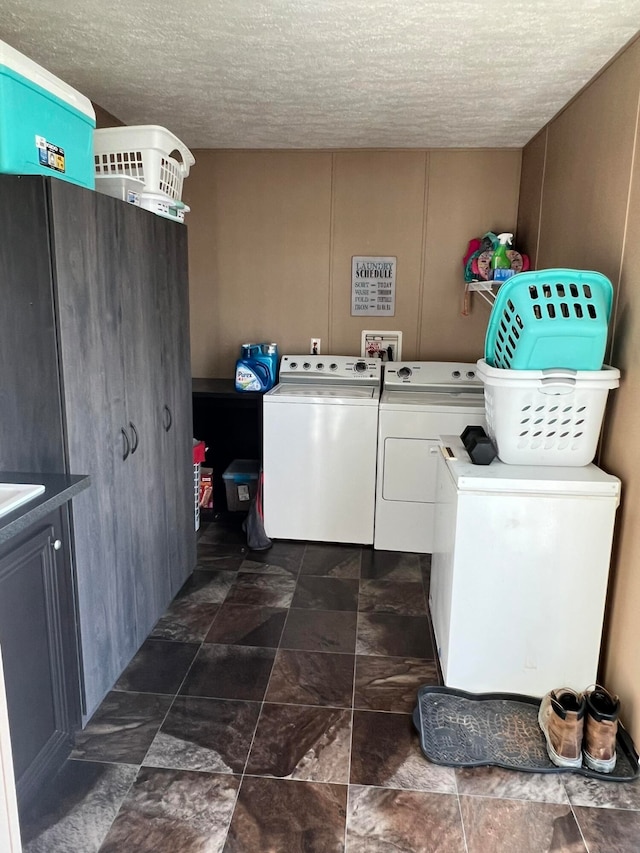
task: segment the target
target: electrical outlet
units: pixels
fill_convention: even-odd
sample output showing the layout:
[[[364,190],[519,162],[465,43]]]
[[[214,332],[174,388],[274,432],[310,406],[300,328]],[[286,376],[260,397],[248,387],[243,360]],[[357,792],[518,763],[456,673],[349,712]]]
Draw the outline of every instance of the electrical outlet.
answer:
[[[310,354],[315,355],[321,355],[321,338],[310,338]]]

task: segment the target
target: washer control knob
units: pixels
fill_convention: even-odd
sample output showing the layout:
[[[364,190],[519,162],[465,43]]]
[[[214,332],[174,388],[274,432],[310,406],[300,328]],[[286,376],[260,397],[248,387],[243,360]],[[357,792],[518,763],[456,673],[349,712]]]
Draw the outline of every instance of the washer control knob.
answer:
[[[399,368],[397,372],[397,376],[402,379],[408,378],[412,375],[412,371],[408,366],[404,366]]]
[[[471,370],[466,372],[466,377],[469,379],[475,379],[476,375],[475,371]]]
[[[328,366],[331,368],[329,369],[333,371],[337,370],[338,365],[336,363],[332,363]]]
[[[452,377],[456,379],[460,378],[461,376],[461,372],[458,370],[454,370],[452,373]]]
[[[308,370],[309,370],[311,366],[309,362],[305,362],[304,364],[303,362],[303,369]]]
[[[316,369],[319,370],[323,370],[324,368],[324,364],[322,363],[317,363],[316,365]]]
[[[294,362],[290,362],[289,367],[292,371],[293,370],[297,369],[298,365],[297,362],[293,361]]]
[[[354,368],[355,372],[359,373],[363,373],[367,370],[367,366],[365,362],[363,361],[359,361],[355,363]]]

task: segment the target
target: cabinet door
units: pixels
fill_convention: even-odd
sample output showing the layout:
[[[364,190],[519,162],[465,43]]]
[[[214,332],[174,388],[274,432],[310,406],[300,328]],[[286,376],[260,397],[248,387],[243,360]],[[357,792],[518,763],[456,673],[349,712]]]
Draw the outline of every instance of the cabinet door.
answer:
[[[45,184],[42,179],[1,175],[0,180],[0,276],[2,299],[0,314],[0,407],[1,416],[0,469],[51,473],[64,471],[64,461],[60,397],[56,353],[51,270]]]
[[[193,438],[189,330],[189,304],[187,256],[187,232],[183,225],[159,219],[159,240],[166,248],[160,269],[160,254],[156,260],[158,285],[156,292],[160,322],[162,393],[160,400],[163,443],[162,453],[165,520],[171,589],[174,596],[195,566],[194,489],[192,442]]]
[[[87,717],[93,712],[137,650],[134,582],[129,551],[130,522],[124,487],[127,446],[130,442],[126,412],[121,325],[123,310],[119,281],[121,273],[117,200],[55,180],[50,185],[60,355],[63,367],[63,386],[69,473],[91,474],[93,488],[77,496],[72,506],[84,683]]]
[[[118,204],[121,301],[123,306],[121,334],[124,359],[125,393],[128,426],[132,440],[132,451],[126,467],[126,483],[122,494],[131,528],[132,546],[131,558],[135,589],[138,645],[144,641],[172,598],[167,566],[168,561],[164,513],[162,433],[159,406],[163,384],[158,309],[156,290],[158,286],[156,271],[166,266],[166,245],[158,239],[157,216],[130,205]]]
[[[21,809],[28,806],[51,776],[61,765],[71,749],[71,737],[79,722],[79,687],[73,597],[67,544],[68,530],[63,509],[55,512],[0,549],[0,645],[3,655],[8,712],[18,800]]]

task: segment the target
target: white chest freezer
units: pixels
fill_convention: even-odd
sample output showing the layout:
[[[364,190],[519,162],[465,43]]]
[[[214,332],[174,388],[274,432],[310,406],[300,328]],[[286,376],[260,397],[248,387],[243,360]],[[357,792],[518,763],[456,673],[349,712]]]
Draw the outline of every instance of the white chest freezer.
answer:
[[[472,465],[458,437],[442,436],[442,443],[452,449],[453,459],[443,450],[438,466],[435,535],[429,603],[445,685],[474,692],[512,692],[540,696],[555,688],[567,686],[582,690],[596,681],[616,509],[619,503],[620,481],[592,465],[568,468],[507,465],[496,460],[489,466]]]

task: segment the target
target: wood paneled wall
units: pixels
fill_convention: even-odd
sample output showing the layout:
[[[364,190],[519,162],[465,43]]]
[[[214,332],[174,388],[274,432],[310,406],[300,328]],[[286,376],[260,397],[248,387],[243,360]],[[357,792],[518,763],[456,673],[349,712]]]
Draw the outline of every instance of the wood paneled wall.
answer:
[[[610,330],[607,360],[622,371],[621,387],[610,394],[599,458],[602,467],[622,480],[622,502],[618,515],[601,665],[601,681],[621,697],[622,716],[637,744],[640,740],[640,563],[640,445],[637,440],[640,417],[640,145],[638,137],[640,86],[640,41],[635,41],[524,149],[518,223],[519,234],[540,268],[557,266],[599,270],[610,278],[615,288],[615,308]],[[571,601],[555,602],[550,590],[550,618],[571,618]]]
[[[323,353],[359,354],[362,329],[398,329],[403,332],[403,358],[475,360],[482,355],[489,307],[475,296],[470,316],[461,316],[463,289],[462,260],[468,240],[489,230],[514,230],[517,212],[521,154],[520,150],[477,150],[309,151],[195,150],[196,163],[185,183],[183,198],[191,208],[186,220],[189,233],[192,367],[195,377],[231,377],[241,342],[252,340],[276,341],[282,353],[307,353],[311,336],[322,338]],[[396,314],[394,318],[354,318],[350,316],[351,259],[353,255],[397,256]]]

